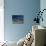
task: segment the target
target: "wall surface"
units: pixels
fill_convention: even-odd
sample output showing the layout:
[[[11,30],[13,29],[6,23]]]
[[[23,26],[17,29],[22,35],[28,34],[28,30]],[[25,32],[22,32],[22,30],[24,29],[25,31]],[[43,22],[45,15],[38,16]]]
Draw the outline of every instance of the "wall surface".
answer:
[[[0,42],[4,41],[4,0],[0,0]]]
[[[4,29],[5,33],[4,31],[5,35],[5,40],[10,41],[17,41],[21,38],[25,36],[31,29],[32,25],[36,23],[33,23],[33,21],[34,17],[38,16],[34,13],[38,11],[39,11],[40,7],[40,0],[5,0],[5,6],[4,9],[5,7],[4,11],[5,15],[4,13]],[[12,21],[12,15],[24,15],[24,24],[13,24]]]
[[[43,12],[42,18],[43,16],[43,23],[41,20],[40,25],[45,26],[46,26],[46,10]],[[41,0],[40,3],[40,7],[41,11],[44,9],[46,9],[46,4],[46,0]]]

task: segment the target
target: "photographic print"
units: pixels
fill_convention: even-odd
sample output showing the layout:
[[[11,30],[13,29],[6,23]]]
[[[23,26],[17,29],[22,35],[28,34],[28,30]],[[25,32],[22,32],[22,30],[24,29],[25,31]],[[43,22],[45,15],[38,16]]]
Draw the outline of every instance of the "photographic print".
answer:
[[[24,22],[24,15],[12,15],[12,20],[13,24],[23,24]]]

